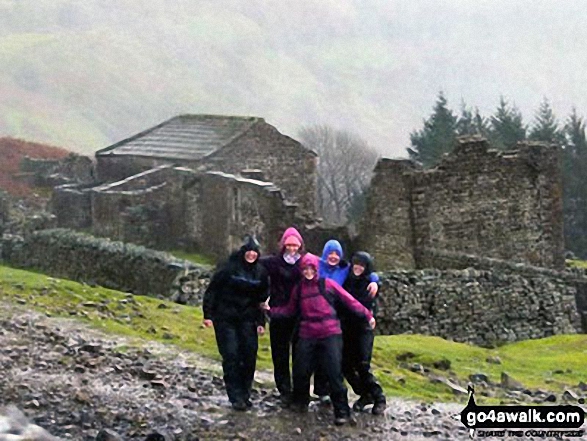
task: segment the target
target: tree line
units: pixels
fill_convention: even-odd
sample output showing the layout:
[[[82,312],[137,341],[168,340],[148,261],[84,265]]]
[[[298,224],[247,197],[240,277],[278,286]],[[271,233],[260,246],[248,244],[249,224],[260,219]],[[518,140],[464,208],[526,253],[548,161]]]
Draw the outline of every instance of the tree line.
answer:
[[[587,143],[585,133],[585,121],[574,108],[565,120],[561,121],[555,115],[548,99],[544,97],[531,124],[526,124],[519,109],[502,96],[494,114],[488,117],[481,115],[478,109],[472,109],[462,102],[460,113],[455,113],[449,108],[446,97],[440,92],[434,105],[431,115],[423,121],[423,127],[410,133],[410,146],[407,150],[411,159],[419,162],[425,167],[431,167],[438,163],[442,156],[453,149],[457,143],[457,138],[461,136],[479,135],[487,139],[492,147],[501,150],[513,149],[518,142],[527,140],[540,141],[560,146],[562,155],[563,195],[563,205],[565,244],[567,250],[584,259],[587,259]]]

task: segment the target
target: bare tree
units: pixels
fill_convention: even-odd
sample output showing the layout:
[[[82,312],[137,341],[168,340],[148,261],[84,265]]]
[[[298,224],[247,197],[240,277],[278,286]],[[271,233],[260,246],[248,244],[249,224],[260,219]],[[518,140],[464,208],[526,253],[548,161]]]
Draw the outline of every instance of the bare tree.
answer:
[[[360,215],[362,203],[371,178],[374,166],[378,159],[379,155],[368,143],[355,134],[342,130],[338,130],[326,125],[314,125],[301,128],[298,134],[300,141],[307,147],[312,149],[319,155],[317,200],[319,213],[325,221],[331,224],[337,224],[354,223]]]

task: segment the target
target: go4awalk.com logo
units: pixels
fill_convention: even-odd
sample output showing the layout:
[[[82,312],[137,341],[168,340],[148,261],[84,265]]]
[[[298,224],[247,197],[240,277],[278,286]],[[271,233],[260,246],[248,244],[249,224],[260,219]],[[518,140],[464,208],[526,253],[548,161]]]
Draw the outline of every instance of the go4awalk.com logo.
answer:
[[[585,431],[581,429],[585,419],[585,412],[581,407],[573,405],[547,406],[524,406],[520,405],[508,406],[478,406],[475,401],[473,388],[469,385],[469,400],[467,405],[460,415],[462,423],[469,429],[469,436],[488,437],[492,436],[501,437],[518,437],[522,438],[535,437],[541,438],[548,437],[562,438],[567,437],[583,437]]]

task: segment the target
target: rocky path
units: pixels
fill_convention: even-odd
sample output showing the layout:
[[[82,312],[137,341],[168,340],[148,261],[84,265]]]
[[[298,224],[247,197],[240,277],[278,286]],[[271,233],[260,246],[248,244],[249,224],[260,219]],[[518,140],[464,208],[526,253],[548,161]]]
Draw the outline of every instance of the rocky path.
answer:
[[[253,398],[254,408],[244,414],[232,411],[224,394],[218,364],[189,355],[172,347],[151,343],[138,344],[124,339],[102,334],[73,320],[51,318],[4,304],[0,317],[0,406],[15,406],[23,411],[31,425],[35,423],[57,438],[88,441],[141,440],[188,440],[211,439],[246,440],[332,440],[355,439],[372,440],[468,439],[467,430],[453,417],[463,409],[462,404],[423,404],[391,398],[385,415],[376,417],[368,413],[357,415],[357,425],[339,428],[332,425],[332,409],[312,405],[308,414],[301,415],[279,408],[274,392],[259,386]],[[20,421],[20,426],[26,425],[17,410],[8,408],[4,413],[12,413],[12,419]],[[51,440],[50,436],[34,438],[9,438],[0,433],[0,441],[26,439]],[[11,424],[9,419],[0,417],[0,432]],[[260,380],[266,379],[270,374],[261,371]]]

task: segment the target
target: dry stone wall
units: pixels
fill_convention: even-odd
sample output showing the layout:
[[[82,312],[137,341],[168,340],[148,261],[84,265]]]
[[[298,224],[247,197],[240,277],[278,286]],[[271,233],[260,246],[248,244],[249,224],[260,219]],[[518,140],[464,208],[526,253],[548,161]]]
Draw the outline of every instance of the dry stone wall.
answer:
[[[576,303],[576,287],[562,278],[539,275],[527,278],[522,275],[472,269],[458,270],[430,270],[387,272],[381,275],[381,294],[379,302],[378,329],[381,334],[395,334],[408,333],[433,335],[456,341],[486,346],[528,339],[540,338],[558,334],[582,333],[581,322]]]
[[[120,291],[171,299],[182,303],[198,301],[189,298],[181,292],[182,284],[185,284],[184,291],[201,299],[200,277],[209,278],[210,274],[205,268],[196,267],[189,262],[175,258],[169,254],[130,244],[98,238],[64,229],[54,229],[35,232],[25,239],[15,236],[3,237],[0,257],[5,264],[19,268],[34,269],[55,277],[59,277],[102,286]],[[191,275],[186,278],[188,271]]]
[[[380,272],[381,283],[377,332],[381,334],[421,333],[484,346],[490,346],[506,342],[545,337],[551,335],[584,332],[578,308],[587,307],[587,298],[581,298],[587,279],[583,273],[566,273],[531,267],[510,267],[507,271],[503,269],[507,262],[489,261],[495,269],[442,270],[438,269]],[[57,229],[37,232],[26,239],[5,237],[0,250],[3,261],[11,266],[35,269],[56,277],[62,277],[133,293],[156,296],[194,305],[200,304],[211,275],[211,270],[174,258],[166,253],[157,252],[136,246]],[[47,260],[48,255],[60,257]]]

